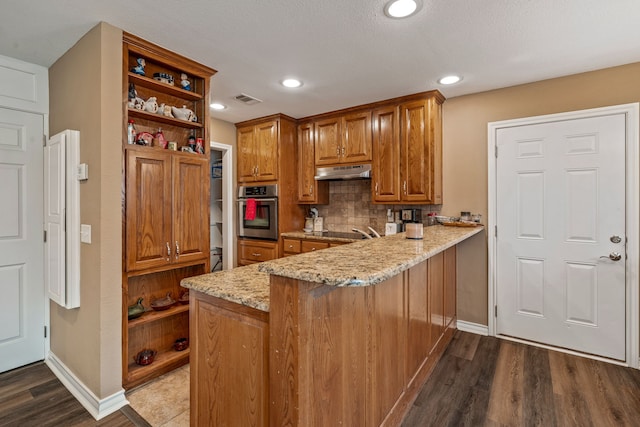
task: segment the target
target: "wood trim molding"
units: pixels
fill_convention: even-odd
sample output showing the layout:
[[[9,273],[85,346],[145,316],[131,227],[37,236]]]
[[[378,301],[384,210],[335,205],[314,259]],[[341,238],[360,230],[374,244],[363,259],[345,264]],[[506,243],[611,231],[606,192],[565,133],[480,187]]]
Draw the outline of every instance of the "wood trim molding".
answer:
[[[59,380],[89,413],[97,420],[101,419],[129,404],[125,396],[124,388],[102,399],[98,398],[56,355],[49,350],[45,363]]]
[[[479,335],[488,336],[489,334],[488,326],[471,322],[463,321],[458,319],[456,323],[457,325],[457,329],[464,332],[467,332]]]

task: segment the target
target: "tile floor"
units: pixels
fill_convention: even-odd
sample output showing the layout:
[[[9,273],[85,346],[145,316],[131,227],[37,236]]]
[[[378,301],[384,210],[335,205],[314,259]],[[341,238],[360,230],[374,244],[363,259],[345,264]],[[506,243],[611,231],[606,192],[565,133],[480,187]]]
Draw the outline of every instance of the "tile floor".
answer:
[[[186,365],[132,390],[126,394],[132,408],[150,424],[154,427],[188,427],[190,419],[189,384],[189,365]]]

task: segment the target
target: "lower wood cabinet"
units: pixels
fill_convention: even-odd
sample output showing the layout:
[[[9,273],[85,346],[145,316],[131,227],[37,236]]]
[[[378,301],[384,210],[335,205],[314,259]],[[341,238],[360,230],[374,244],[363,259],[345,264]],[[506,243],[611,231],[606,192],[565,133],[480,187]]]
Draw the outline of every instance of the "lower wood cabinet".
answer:
[[[301,253],[313,252],[314,251],[348,244],[351,242],[338,241],[305,239],[283,238],[283,256],[289,256]]]
[[[191,303],[191,361],[190,365],[191,401],[191,426],[197,426],[268,426],[269,401],[268,378],[268,344],[269,338],[268,313],[217,298],[191,290],[190,295]]]
[[[278,258],[278,243],[273,241],[244,239],[238,239],[238,265],[243,266],[265,261],[272,260]]]

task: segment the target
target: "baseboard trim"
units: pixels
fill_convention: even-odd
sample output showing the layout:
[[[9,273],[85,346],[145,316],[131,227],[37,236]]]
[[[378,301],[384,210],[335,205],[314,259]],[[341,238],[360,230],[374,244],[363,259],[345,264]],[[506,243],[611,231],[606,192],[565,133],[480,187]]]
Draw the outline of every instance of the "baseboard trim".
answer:
[[[98,420],[112,413],[129,404],[125,396],[124,388],[117,392],[103,399],[99,399],[82,381],[75,376],[72,372],[53,352],[49,351],[47,358],[45,360],[45,364],[51,369],[54,374],[69,391],[90,414],[97,420]]]
[[[457,323],[457,329],[462,331],[476,334],[486,336],[488,336],[488,326],[470,322],[458,320]]]

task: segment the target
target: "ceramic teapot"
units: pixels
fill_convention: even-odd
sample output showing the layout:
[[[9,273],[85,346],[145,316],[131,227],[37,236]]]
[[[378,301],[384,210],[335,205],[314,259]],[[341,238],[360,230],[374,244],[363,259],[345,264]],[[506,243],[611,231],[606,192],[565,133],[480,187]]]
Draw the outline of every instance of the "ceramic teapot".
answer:
[[[149,98],[148,98],[144,105],[144,110],[151,113],[156,113],[158,109],[157,97],[151,97]]]
[[[195,121],[196,119],[195,113],[191,110],[185,107],[184,105],[182,108],[177,108],[173,106],[171,108],[172,113],[174,117],[182,120],[191,121]]]

